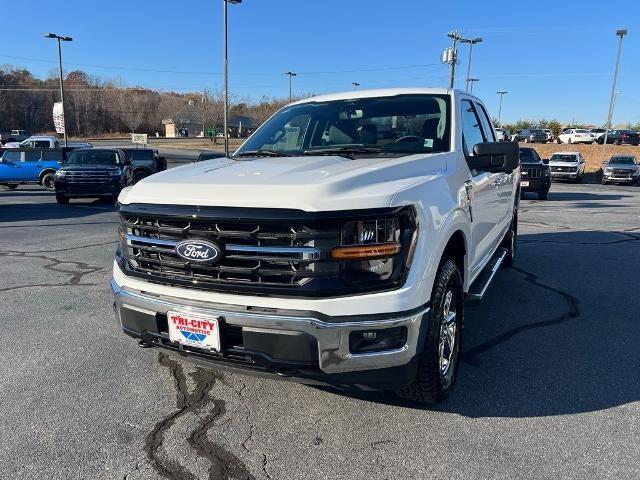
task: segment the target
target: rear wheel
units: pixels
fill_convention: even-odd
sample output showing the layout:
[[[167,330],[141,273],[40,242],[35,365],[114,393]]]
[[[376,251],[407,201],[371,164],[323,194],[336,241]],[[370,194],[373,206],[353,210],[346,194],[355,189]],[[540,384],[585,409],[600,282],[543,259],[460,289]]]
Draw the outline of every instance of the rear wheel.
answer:
[[[538,192],[538,200],[547,200],[548,198],[548,191],[540,191],[542,192]]]
[[[10,189],[13,190],[14,190],[18,188],[18,184],[6,184],[5,186]]]
[[[49,172],[44,175],[41,180],[41,184],[46,190],[50,191],[54,191],[55,189],[55,184],[54,186],[55,179],[55,175],[53,172]]]
[[[58,204],[68,204],[69,202],[69,198],[65,196],[60,194],[56,194],[56,200]]]
[[[460,347],[460,334],[463,321],[462,275],[454,258],[444,258],[439,268],[431,297],[431,309],[428,315],[422,321],[428,321],[427,332],[424,348],[418,359],[416,379],[407,387],[396,391],[396,395],[408,400],[428,404],[438,403],[448,396],[454,386],[458,367]]]

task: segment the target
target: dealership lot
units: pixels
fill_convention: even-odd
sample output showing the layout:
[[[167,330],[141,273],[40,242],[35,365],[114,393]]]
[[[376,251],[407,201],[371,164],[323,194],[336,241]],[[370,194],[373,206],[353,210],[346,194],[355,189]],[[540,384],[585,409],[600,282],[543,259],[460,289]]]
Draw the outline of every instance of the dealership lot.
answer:
[[[112,314],[112,298],[109,287],[118,216],[108,203],[74,201],[69,206],[58,206],[53,195],[31,186],[12,191],[0,189],[0,316],[3,324],[0,404],[3,441],[0,450],[0,478],[271,478],[275,479],[320,478],[633,478],[640,467],[640,369],[639,278],[640,252],[640,187],[553,184],[547,203],[523,199],[520,212],[519,256],[515,268],[502,271],[482,304],[467,304],[462,367],[453,397],[431,410],[401,402],[390,394],[349,394],[291,383],[205,370],[155,351],[142,349],[119,331]]]

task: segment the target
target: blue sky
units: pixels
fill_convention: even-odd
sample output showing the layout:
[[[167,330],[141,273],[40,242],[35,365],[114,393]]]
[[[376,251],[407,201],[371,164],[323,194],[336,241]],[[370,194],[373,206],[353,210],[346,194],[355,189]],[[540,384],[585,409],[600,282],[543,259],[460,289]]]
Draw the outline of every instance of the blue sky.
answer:
[[[483,37],[485,41],[474,48],[472,77],[479,77],[473,92],[485,100],[493,115],[497,115],[498,90],[508,90],[503,107],[503,120],[512,121],[521,118],[557,118],[562,121],[605,123],[617,45],[616,28],[630,29],[624,43],[614,122],[640,121],[640,1],[611,4],[589,0],[577,2],[510,2],[405,0],[398,2],[375,0],[246,0],[240,5],[229,5],[230,91],[234,97],[251,99],[288,95],[287,70],[299,72],[293,83],[295,94],[336,92],[351,89],[351,82],[358,81],[365,88],[404,86],[446,86],[449,67],[440,64],[440,52],[450,44],[445,34],[456,27],[464,36]],[[45,78],[56,66],[55,42],[42,37],[48,31],[75,37],[73,42],[64,45],[65,70],[79,69],[104,78],[120,78],[129,86],[140,85],[163,90],[185,91],[220,88],[222,80],[222,0],[136,1],[111,0],[107,2],[63,1],[63,7],[52,9],[52,3],[41,0],[23,0],[14,20],[3,20],[0,62],[28,68],[35,74]],[[461,46],[456,87],[464,87],[468,46]]]

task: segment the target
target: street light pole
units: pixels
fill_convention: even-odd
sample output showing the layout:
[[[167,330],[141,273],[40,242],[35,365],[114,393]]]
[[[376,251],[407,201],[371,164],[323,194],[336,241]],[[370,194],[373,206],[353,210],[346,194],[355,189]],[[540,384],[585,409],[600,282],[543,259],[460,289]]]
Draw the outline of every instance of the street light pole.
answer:
[[[291,104],[292,100],[292,77],[298,76],[297,75],[297,74],[291,71],[284,73],[289,76],[289,101]]]
[[[620,29],[616,31],[616,35],[619,36],[619,42],[614,73],[613,78],[611,95],[607,121],[605,127],[605,131],[601,155],[603,163],[605,160],[606,149],[608,138],[608,133],[611,126],[614,105],[616,93],[616,86],[622,48],[623,38],[627,33],[627,29]]]
[[[61,41],[72,41],[72,38],[68,36],[62,36],[52,33],[48,33],[44,38],[52,38],[57,40],[58,48],[59,72],[59,81],[61,102],[62,106],[63,118],[66,119],[64,112],[64,94],[63,75],[62,66],[61,45]],[[65,147],[69,146],[68,145],[68,140],[66,128],[66,120],[65,119],[64,127],[64,139]]]
[[[242,0],[223,0],[223,16],[224,56],[224,76],[223,99],[223,112],[224,144],[225,156],[229,157],[228,127],[228,33],[228,23],[227,19],[228,3],[237,4],[242,3]]]
[[[360,83],[356,82],[352,82],[352,84],[354,87],[354,91],[358,91],[357,90],[360,85]]]
[[[471,76],[471,64],[472,58],[473,44],[480,43],[484,40],[481,38],[475,38],[473,39],[461,39],[460,42],[469,44],[469,53],[467,73],[466,82],[466,91],[471,93],[472,89],[472,82],[478,79],[471,79],[470,74]],[[471,91],[470,89],[471,86]]]
[[[503,96],[509,92],[507,91],[497,91],[499,92],[495,92],[500,95],[499,105],[498,122],[498,126],[501,126],[501,114],[502,106]]]
[[[480,79],[476,78],[469,78],[468,76],[467,81],[467,86],[468,84],[467,91],[470,93],[472,93],[473,89],[473,83],[480,81]]]

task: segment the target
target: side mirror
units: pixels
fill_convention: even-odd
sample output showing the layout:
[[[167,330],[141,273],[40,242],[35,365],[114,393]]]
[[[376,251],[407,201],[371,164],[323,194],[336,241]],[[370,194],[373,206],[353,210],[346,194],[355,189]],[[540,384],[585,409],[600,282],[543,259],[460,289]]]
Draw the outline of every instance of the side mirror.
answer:
[[[469,168],[491,172],[501,172],[510,173],[520,165],[519,152],[519,147],[517,142],[485,142],[474,145],[473,150],[475,156],[468,159]]]
[[[550,164],[549,163],[549,159],[543,159],[542,162],[546,165]]]

